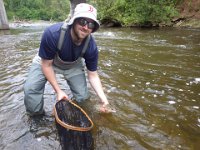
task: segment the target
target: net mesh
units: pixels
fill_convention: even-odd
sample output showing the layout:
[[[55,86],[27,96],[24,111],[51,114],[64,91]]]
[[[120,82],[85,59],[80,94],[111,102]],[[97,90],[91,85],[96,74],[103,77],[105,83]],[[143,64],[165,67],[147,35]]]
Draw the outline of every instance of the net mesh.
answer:
[[[54,109],[56,121],[56,125],[60,141],[61,146],[63,150],[90,150],[94,149],[94,144],[91,129],[93,127],[93,123],[91,120],[83,110],[79,106],[72,102],[67,100],[61,100],[56,103],[56,104]]]

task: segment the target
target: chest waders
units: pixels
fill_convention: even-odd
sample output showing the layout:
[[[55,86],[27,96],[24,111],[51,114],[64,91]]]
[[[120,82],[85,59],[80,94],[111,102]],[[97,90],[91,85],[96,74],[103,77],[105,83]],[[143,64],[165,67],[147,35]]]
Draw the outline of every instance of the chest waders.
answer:
[[[60,38],[59,36],[58,47],[57,45],[58,50],[57,55],[56,53],[55,57],[53,61],[53,64],[57,67],[63,70],[67,70],[73,68],[77,66],[80,66],[82,63],[82,58],[86,51],[87,50],[90,39],[90,34],[87,38],[83,48],[81,52],[81,54],[78,58],[78,59],[72,62],[63,61],[59,56],[59,52],[61,51],[63,44],[66,31],[67,33],[68,31],[68,25],[66,22],[62,25],[61,29]]]

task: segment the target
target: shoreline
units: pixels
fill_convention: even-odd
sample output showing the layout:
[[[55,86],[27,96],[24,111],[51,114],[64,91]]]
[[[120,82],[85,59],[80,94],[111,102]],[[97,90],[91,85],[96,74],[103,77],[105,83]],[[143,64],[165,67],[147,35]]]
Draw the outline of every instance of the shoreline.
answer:
[[[184,19],[179,21],[172,26],[176,27],[185,27],[189,28],[200,29],[200,20],[198,19],[191,18],[189,19]]]
[[[195,18],[181,18],[174,20],[171,25],[163,24],[158,25],[160,26],[155,26],[156,27],[161,28],[169,27],[184,28],[200,29],[200,20]],[[50,25],[56,23],[55,21],[51,21],[37,20],[26,20],[24,21],[9,21],[9,28],[11,29],[15,28],[30,27],[36,27],[40,26],[41,27],[45,27]],[[119,26],[115,26],[113,23],[111,26],[107,24],[101,24],[102,28],[108,28],[117,27],[122,28]],[[136,28],[141,28],[141,26],[136,25],[134,26],[128,26],[124,28],[127,28],[133,27]],[[155,27],[154,26],[146,26],[143,28],[153,28]]]

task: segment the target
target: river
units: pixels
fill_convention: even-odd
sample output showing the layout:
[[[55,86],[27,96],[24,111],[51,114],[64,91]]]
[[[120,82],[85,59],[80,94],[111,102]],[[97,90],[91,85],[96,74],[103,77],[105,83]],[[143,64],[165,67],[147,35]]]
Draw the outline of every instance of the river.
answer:
[[[112,28],[102,29],[93,34],[99,47],[99,74],[106,94],[112,107],[116,110],[116,113],[106,114],[102,114],[97,111],[96,107],[99,101],[93,90],[89,87],[92,95],[90,100],[83,106],[94,122],[94,127],[92,131],[96,150],[152,150],[156,149],[177,150],[197,150],[200,146],[200,40],[200,29],[176,28],[144,29],[140,28]],[[55,104],[55,95],[51,86],[47,84],[45,90],[45,104],[46,116],[33,120],[26,115],[23,99],[23,87],[31,61],[37,51],[44,28],[51,24],[33,24],[35,25],[12,26],[10,31],[0,31],[0,112],[0,150],[57,150],[61,149],[56,131],[55,122],[52,112],[53,105]],[[69,88],[65,83],[62,77],[58,76],[59,82],[64,90],[70,94]]]

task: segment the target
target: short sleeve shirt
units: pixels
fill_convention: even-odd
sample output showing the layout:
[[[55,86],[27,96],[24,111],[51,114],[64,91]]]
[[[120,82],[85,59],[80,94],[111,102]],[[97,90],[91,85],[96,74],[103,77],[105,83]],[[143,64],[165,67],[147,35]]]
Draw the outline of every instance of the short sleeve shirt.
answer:
[[[59,51],[57,47],[61,30],[61,27],[63,23],[57,23],[45,29],[45,30],[42,37],[39,50],[39,56],[44,59],[51,60],[55,58],[56,53],[58,53],[60,58],[64,61],[71,62],[77,60],[81,54],[82,50],[84,46],[86,38],[79,46],[75,45],[72,41],[72,38],[70,32],[71,27],[70,25],[65,35],[62,47],[60,51]],[[83,57],[85,60],[86,65],[87,69],[91,71],[95,71],[97,70],[98,58],[98,49],[95,41],[93,37],[91,36],[88,46],[88,47]]]

